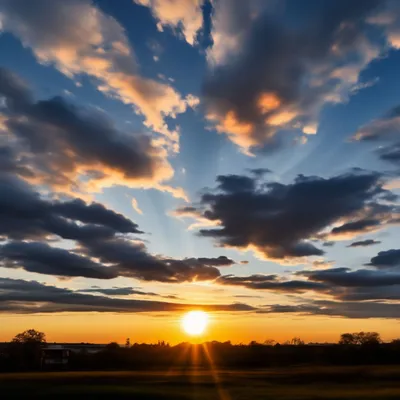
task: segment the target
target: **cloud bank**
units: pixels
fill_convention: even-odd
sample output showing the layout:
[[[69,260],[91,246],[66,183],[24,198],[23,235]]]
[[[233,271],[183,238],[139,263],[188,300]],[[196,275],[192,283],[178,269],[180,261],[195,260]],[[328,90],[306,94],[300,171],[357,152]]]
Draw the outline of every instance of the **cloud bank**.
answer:
[[[399,211],[397,206],[386,203],[386,199],[394,197],[392,193],[383,188],[385,180],[380,174],[359,170],[330,178],[298,176],[293,183],[284,184],[241,175],[226,175],[217,177],[217,190],[204,190],[200,200],[200,205],[187,206],[176,210],[177,215],[196,218],[201,222],[207,221],[214,227],[201,229],[198,235],[213,238],[218,246],[236,248],[242,250],[254,250],[260,257],[281,262],[294,261],[299,262],[301,258],[308,256],[321,256],[325,251],[315,245],[316,241],[328,239],[333,240],[350,239],[366,232],[380,229],[386,225],[397,221]]]

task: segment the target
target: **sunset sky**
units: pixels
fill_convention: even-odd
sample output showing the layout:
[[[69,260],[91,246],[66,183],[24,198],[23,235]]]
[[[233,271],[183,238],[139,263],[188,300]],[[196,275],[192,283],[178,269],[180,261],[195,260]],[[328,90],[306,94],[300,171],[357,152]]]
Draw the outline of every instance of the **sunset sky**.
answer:
[[[16,333],[29,328],[45,331],[49,341],[90,342],[154,342],[161,339],[174,343],[191,340],[179,325],[184,312],[199,309],[209,312],[211,322],[200,340],[263,341],[270,338],[281,342],[298,335],[305,341],[337,341],[341,332],[379,331],[385,341],[400,336],[400,207],[400,0],[0,0],[0,341],[10,340]]]

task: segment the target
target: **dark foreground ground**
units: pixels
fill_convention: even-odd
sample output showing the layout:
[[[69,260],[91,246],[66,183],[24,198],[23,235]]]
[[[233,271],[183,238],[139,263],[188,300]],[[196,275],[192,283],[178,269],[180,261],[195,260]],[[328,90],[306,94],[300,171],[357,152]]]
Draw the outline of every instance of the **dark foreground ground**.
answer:
[[[345,399],[374,399],[378,400],[400,399],[400,367],[299,367],[250,371],[185,371],[135,372],[55,372],[4,374],[0,375],[0,399],[73,399],[124,399],[147,400],[153,399],[170,400],[212,400],[216,399],[227,400],[280,399],[284,400]]]

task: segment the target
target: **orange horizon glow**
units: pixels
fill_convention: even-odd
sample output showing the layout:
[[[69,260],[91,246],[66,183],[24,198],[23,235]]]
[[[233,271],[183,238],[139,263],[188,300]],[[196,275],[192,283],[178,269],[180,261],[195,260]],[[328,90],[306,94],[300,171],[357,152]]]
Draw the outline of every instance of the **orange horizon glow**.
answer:
[[[385,319],[349,319],[340,317],[306,316],[295,315],[289,316],[277,316],[270,315],[259,318],[259,315],[238,313],[234,314],[209,312],[209,323],[203,335],[196,337],[187,335],[181,328],[181,321],[184,313],[154,314],[67,313],[24,315],[0,314],[0,342],[10,341],[17,334],[27,329],[32,328],[46,333],[47,342],[92,343],[103,344],[114,342],[122,344],[129,338],[132,343],[157,343],[160,339],[173,345],[184,342],[194,343],[216,341],[222,342],[230,341],[234,344],[247,343],[253,340],[262,343],[269,339],[282,343],[295,337],[299,337],[306,342],[338,342],[340,334],[347,332],[366,331],[378,331],[384,341],[390,341],[398,337],[392,321]]]

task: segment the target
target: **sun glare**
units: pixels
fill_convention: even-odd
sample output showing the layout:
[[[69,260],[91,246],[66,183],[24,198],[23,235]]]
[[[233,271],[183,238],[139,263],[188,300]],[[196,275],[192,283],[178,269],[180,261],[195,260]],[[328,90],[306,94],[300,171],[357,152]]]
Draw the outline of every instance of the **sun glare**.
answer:
[[[207,326],[208,322],[208,314],[202,311],[190,311],[183,316],[182,323],[182,328],[187,334],[195,336],[200,335],[204,332]]]

